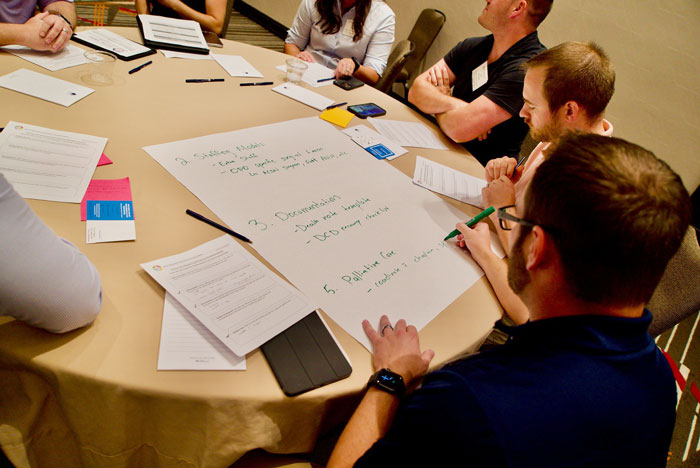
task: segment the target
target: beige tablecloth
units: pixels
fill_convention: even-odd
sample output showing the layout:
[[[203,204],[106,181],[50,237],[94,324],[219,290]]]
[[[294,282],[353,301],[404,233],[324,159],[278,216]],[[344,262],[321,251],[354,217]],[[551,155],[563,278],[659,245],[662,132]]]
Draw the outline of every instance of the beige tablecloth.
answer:
[[[146,59],[116,63],[117,84],[105,87],[68,108],[0,88],[0,126],[9,120],[109,138],[105,152],[115,163],[96,169],[94,179],[131,178],[138,240],[130,242],[85,245],[85,227],[79,220],[79,205],[31,200],[30,205],[59,235],[73,241],[99,268],[103,282],[103,308],[94,325],[59,337],[6,318],[0,318],[0,445],[18,467],[140,467],[226,467],[255,447],[282,454],[311,451],[318,435],[350,415],[371,371],[370,353],[328,318],[329,325],[350,358],[354,371],[349,378],[291,399],[284,396],[259,349],[247,355],[247,371],[156,371],[164,292],[139,266],[142,262],[179,253],[221,235],[219,231],[185,216],[185,207],[217,220],[210,210],[142,150],[144,146],[315,115],[319,112],[270,91],[270,86],[240,88],[241,79],[229,77],[215,62],[166,59],[159,53]],[[470,351],[483,339],[502,312],[484,277],[420,332],[421,343],[436,350],[436,366],[459,353]],[[433,127],[451,151],[414,149],[391,163],[411,176],[417,154],[480,177],[484,169],[459,146],[448,141]],[[367,86],[348,92],[331,85],[315,90],[337,101],[374,102],[386,109],[388,119],[426,121],[412,110]],[[222,53],[243,56],[276,85],[284,80],[283,73],[274,68],[286,59],[281,54],[226,40]],[[0,76],[22,67],[79,84],[84,65],[52,73],[0,51]],[[225,77],[225,83],[184,84],[186,78]],[[126,71],[151,58],[154,64],[130,76]],[[122,35],[139,41],[138,30],[113,28]],[[469,217],[478,209],[449,200]]]

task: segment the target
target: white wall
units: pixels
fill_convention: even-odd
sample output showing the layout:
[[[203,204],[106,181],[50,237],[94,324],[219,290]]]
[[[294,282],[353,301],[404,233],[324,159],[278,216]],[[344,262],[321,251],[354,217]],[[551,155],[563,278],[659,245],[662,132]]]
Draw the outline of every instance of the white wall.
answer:
[[[614,124],[616,136],[628,139],[653,151],[679,173],[690,192],[700,185],[700,3],[696,0],[666,0],[662,2],[646,0],[556,0],[552,11],[540,28],[540,38],[545,45],[552,46],[567,40],[595,40],[608,52],[617,69],[616,92],[608,108],[607,117]],[[465,37],[487,34],[475,21],[486,2],[474,0],[386,0],[397,14],[397,38],[406,38],[420,11],[425,7],[437,8],[446,14],[447,22],[428,55],[426,62],[428,66],[440,59],[452,46]],[[290,26],[300,0],[245,0],[251,5],[284,25]]]

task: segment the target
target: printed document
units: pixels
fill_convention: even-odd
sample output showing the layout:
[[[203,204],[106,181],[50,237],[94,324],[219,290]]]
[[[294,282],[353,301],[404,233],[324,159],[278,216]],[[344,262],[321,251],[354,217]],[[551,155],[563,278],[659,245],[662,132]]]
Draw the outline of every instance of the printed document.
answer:
[[[316,308],[297,290],[273,273],[235,241],[232,237],[225,235],[183,253],[141,264],[142,268],[148,273],[231,350],[238,356],[243,356],[277,335],[310,313]]]
[[[157,369],[162,370],[246,370],[246,358],[237,356],[230,350],[169,293],[166,292],[165,297]]]
[[[107,142],[106,138],[61,131],[10,121],[0,135],[0,170],[22,197],[27,198],[76,203],[80,203],[83,197]]]
[[[375,118],[369,117],[367,120],[373,125],[378,132],[402,146],[447,150],[448,149],[432,131],[424,124],[417,122],[408,122],[391,120],[387,120],[383,118]]]
[[[407,150],[396,143],[364,125],[358,125],[342,131],[347,135],[355,142],[371,154],[380,159],[384,159],[391,160],[408,152]],[[387,152],[385,157],[379,157],[384,154],[379,152],[383,146]]]
[[[83,41],[105,50],[110,51],[121,57],[129,58],[140,54],[149,53],[151,49],[121,36],[120,35],[106,29],[93,29],[89,30],[77,32],[73,35]]]
[[[457,200],[483,209],[482,190],[487,185],[485,180],[460,172],[417,155],[415,169],[413,179],[414,184]]]
[[[84,51],[80,48],[72,44],[67,44],[60,52],[42,51],[37,51],[24,46],[12,45],[5,46],[0,49],[2,49],[50,71],[55,71],[87,63],[90,61],[84,55]]]
[[[156,42],[203,49],[209,49],[202,32],[200,24],[196,21],[141,14],[137,16],[141,22],[144,40]]]
[[[20,69],[0,77],[0,86],[15,91],[68,107],[93,92],[93,89],[70,82],[52,77],[25,69]]]

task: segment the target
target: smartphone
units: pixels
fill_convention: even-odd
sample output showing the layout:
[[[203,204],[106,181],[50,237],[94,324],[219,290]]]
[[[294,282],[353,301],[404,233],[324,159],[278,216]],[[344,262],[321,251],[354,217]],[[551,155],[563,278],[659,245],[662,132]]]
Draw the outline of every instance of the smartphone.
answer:
[[[333,81],[333,84],[346,90],[351,90],[363,86],[364,82],[356,78],[350,76],[343,78],[337,79]]]
[[[387,113],[384,109],[373,103],[364,103],[366,104],[353,105],[347,106],[347,110],[354,114],[360,118],[364,119],[368,117],[376,117],[385,115]]]
[[[220,39],[217,34],[211,31],[202,30],[206,42],[209,46],[214,47],[223,47],[223,45]]]

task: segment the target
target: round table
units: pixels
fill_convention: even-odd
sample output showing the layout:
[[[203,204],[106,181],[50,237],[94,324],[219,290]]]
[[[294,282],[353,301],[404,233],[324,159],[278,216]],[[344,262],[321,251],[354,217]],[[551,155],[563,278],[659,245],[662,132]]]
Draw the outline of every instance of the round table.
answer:
[[[292,398],[284,396],[260,350],[247,354],[247,371],[158,371],[156,367],[165,291],[140,268],[139,263],[183,252],[222,234],[201,222],[183,222],[185,206],[218,221],[208,208],[140,148],[146,146],[304,117],[318,116],[317,110],[270,91],[270,86],[240,87],[238,83],[251,80],[230,77],[216,62],[167,59],[159,53],[137,61],[115,63],[116,85],[96,88],[94,93],[67,108],[0,87],[0,126],[11,120],[59,130],[108,137],[105,153],[115,164],[96,168],[94,179],[130,178],[136,215],[137,241],[86,245],[84,224],[79,221],[79,205],[28,199],[32,208],[59,235],[76,244],[99,269],[103,284],[103,308],[93,325],[64,335],[51,334],[5,317],[0,318],[0,437],[2,448],[18,466],[176,466],[227,467],[251,449],[261,448],[274,453],[310,452],[318,436],[350,416],[372,370],[370,353],[326,316],[330,328],[350,358],[354,370],[349,378]],[[484,276],[420,332],[421,346],[435,349],[434,367],[461,353],[474,351],[503,312]],[[387,110],[388,119],[425,122],[451,149],[447,151],[420,149],[419,155],[482,178],[483,167],[460,146],[448,141],[434,125],[400,102],[368,86],[347,92],[333,85],[314,90],[337,101],[373,102]],[[274,68],[287,58],[280,53],[225,40],[221,53],[243,56],[265,76],[264,81],[284,82],[284,73]],[[0,55],[0,76],[22,67],[79,84],[85,65],[52,73],[3,51]],[[389,162],[411,178],[418,150],[408,147],[409,153]],[[225,83],[185,84],[185,78],[224,77]],[[137,28],[110,28],[124,37],[141,42]],[[445,198],[469,217],[479,212],[476,208]],[[148,59],[154,63],[131,76],[127,71]],[[350,126],[363,122],[355,117]]]

